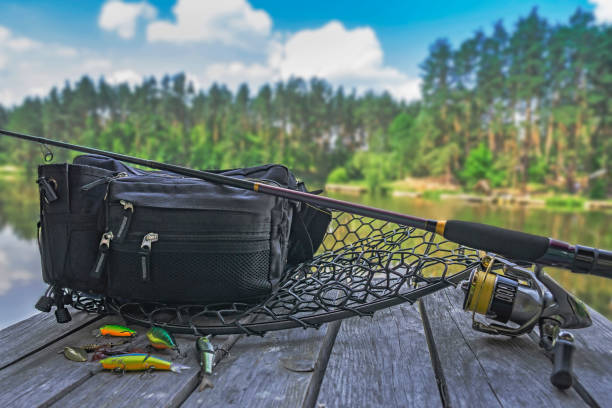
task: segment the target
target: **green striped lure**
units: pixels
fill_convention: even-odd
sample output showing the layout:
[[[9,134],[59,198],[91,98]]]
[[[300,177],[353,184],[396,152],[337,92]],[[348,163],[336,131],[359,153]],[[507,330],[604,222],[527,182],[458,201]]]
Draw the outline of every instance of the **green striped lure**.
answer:
[[[200,361],[202,380],[198,389],[201,393],[207,387],[213,388],[214,387],[209,377],[212,373],[214,363],[215,353],[213,345],[210,341],[209,337],[199,337],[196,341],[196,347],[198,355]]]
[[[170,349],[179,351],[179,349],[175,339],[171,333],[160,327],[153,326],[147,331],[146,335],[153,348],[160,350]]]

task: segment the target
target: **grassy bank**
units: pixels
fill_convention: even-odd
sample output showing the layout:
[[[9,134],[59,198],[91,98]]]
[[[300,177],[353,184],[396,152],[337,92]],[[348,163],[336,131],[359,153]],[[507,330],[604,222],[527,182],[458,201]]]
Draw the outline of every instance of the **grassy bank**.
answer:
[[[393,181],[384,184],[375,195],[388,195],[421,198],[432,201],[453,200],[494,205],[511,205],[544,207],[557,210],[576,211],[602,210],[607,211],[612,211],[612,199],[598,200],[591,200],[586,197],[577,195],[557,194],[538,185],[529,185],[526,192],[509,189],[493,189],[486,194],[481,191],[466,189],[451,183],[447,183],[439,179],[421,178],[408,178],[403,180]],[[371,194],[370,188],[365,180],[356,180],[348,182],[328,184],[325,188],[329,191],[356,195]]]

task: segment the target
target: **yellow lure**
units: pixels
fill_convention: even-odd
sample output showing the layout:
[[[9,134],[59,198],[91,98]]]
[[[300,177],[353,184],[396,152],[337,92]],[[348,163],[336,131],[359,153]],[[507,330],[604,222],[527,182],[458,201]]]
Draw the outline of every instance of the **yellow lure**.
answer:
[[[190,367],[170,362],[148,354],[139,353],[107,357],[99,361],[104,369],[112,370],[129,371],[161,370],[177,372]]]

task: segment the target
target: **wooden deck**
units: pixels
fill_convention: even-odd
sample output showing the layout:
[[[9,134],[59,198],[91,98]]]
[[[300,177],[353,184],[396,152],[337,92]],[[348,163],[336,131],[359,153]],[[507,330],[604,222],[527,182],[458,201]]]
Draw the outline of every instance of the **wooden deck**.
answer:
[[[57,325],[52,314],[40,314],[0,331],[0,407],[139,407],[413,407],[498,407],[535,406],[539,407],[612,406],[612,323],[592,310],[594,324],[591,328],[573,331],[577,347],[574,360],[575,387],[563,392],[556,389],[549,382],[551,361],[538,347],[534,335],[511,339],[487,335],[471,330],[471,316],[461,310],[462,295],[455,289],[448,289],[430,296],[413,305],[406,304],[378,312],[374,318],[353,318],[329,324],[317,331],[298,329],[268,333],[265,337],[219,336],[212,339],[215,345],[230,349],[229,353],[215,368],[213,378],[214,388],[197,392],[199,368],[195,353],[193,336],[176,336],[181,346],[189,354],[180,362],[192,367],[182,373],[160,372],[145,376],[135,373],[120,376],[107,372],[96,372],[90,363],[70,362],[57,352],[67,345],[75,346],[95,341],[90,331],[106,323],[122,323],[117,317],[103,317],[74,312],[72,323]]]

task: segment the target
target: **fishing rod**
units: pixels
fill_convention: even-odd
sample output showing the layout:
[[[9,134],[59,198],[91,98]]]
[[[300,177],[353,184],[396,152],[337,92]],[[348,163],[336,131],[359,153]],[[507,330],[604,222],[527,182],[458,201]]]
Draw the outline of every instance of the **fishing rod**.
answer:
[[[99,154],[129,163],[145,166],[153,169],[170,171],[179,174],[211,182],[302,202],[327,208],[379,219],[436,233],[447,239],[468,247],[498,254],[508,258],[537,264],[564,268],[576,273],[591,274],[612,279],[612,251],[579,245],[574,245],[555,239],[479,223],[456,220],[437,220],[427,219],[308,193],[272,185],[194,169],[172,164],[168,164],[103,150],[21,133],[0,129],[0,134],[33,142],[91,154]]]

